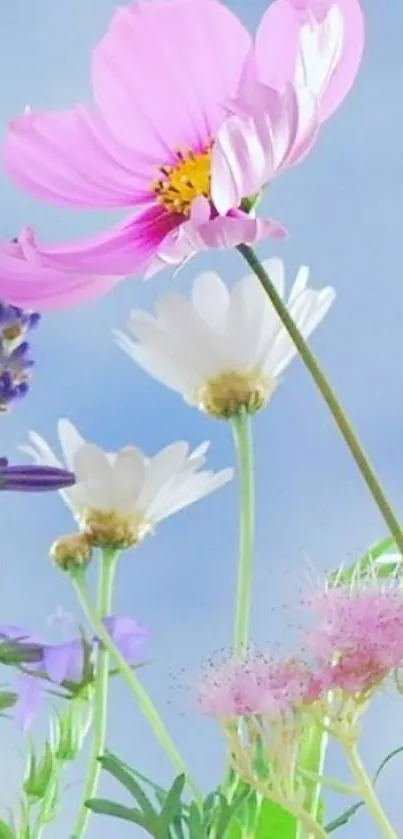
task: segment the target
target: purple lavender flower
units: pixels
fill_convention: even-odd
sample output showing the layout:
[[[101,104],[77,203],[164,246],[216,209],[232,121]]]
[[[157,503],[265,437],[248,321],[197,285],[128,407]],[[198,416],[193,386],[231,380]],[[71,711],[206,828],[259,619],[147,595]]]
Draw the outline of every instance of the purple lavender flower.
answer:
[[[0,626],[0,641],[13,642],[17,648],[21,645],[39,650],[39,654],[34,664],[28,666],[19,675],[14,686],[17,697],[14,713],[15,719],[24,731],[28,730],[34,722],[46,698],[46,689],[51,684],[63,687],[67,698],[72,697],[93,681],[94,675],[93,663],[94,653],[100,642],[95,637],[90,640],[83,637],[59,644],[43,644],[20,627],[11,625]],[[103,622],[120,652],[125,658],[128,664],[133,665],[138,662],[140,649],[149,632],[131,618],[116,616],[107,616]]]
[[[35,465],[21,465],[9,466],[7,458],[0,457],[0,491],[41,492],[56,490],[76,484],[75,474],[60,468]],[[1,393],[1,375],[0,377],[0,395]]]
[[[40,320],[40,314],[35,312],[25,312],[18,307],[0,302],[0,412],[6,412],[12,404],[26,395],[29,389],[30,370],[34,366],[34,362],[30,355],[30,344],[23,339],[27,332],[35,328]]]

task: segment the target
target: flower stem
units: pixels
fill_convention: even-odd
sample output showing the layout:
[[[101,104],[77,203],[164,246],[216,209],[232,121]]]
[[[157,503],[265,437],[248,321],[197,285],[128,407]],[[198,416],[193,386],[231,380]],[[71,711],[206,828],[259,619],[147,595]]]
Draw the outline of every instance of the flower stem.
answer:
[[[358,789],[373,819],[380,829],[381,835],[386,839],[400,839],[391,825],[382,807],[376,794],[372,783],[366,771],[355,746],[345,746],[345,754]]]
[[[238,573],[235,620],[234,641],[235,654],[240,658],[245,653],[248,642],[251,600],[254,535],[254,488],[253,455],[252,422],[251,418],[246,412],[242,412],[233,418],[232,425],[239,466],[241,503],[239,564]]]
[[[403,531],[378,480],[373,468],[359,442],[347,417],[325,375],[300,331],[294,322],[281,298],[263,267],[253,251],[249,246],[242,244],[237,249],[246,261],[260,282],[289,335],[293,341],[306,367],[311,375],[330,411],[343,438],[359,469],[364,480],[403,557]]]
[[[92,605],[89,597],[85,577],[81,571],[76,571],[71,574],[71,578],[84,614],[93,630],[99,638],[115,663],[122,676],[127,683],[133,695],[140,710],[148,721],[157,740],[165,751],[178,773],[186,776],[188,785],[198,802],[202,803],[202,795],[188,771],[185,763],[167,731],[161,718],[150,697],[133,670],[118,650]]]
[[[101,770],[101,765],[98,759],[104,752],[107,726],[107,707],[109,676],[109,653],[104,644],[100,644],[98,649],[96,666],[93,707],[94,731],[87,772],[78,815],[73,833],[73,839],[82,839],[87,827],[91,813],[84,803],[95,796]],[[113,584],[118,554],[115,550],[104,549],[99,575],[98,586],[97,610],[100,620],[111,613],[112,603]]]

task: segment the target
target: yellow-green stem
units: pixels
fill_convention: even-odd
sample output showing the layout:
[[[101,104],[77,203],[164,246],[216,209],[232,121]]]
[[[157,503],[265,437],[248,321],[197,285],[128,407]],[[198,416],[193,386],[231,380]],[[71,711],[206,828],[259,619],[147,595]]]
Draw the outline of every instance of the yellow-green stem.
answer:
[[[92,744],[89,757],[88,769],[76,822],[73,832],[73,839],[82,839],[86,830],[91,815],[91,811],[85,806],[85,802],[96,795],[101,769],[101,765],[98,759],[104,752],[107,727],[107,710],[109,675],[109,653],[104,644],[99,644],[96,663],[93,708],[93,721],[94,726]],[[105,549],[100,566],[98,585],[97,610],[100,621],[111,613],[114,575],[118,556],[116,551]]]
[[[312,377],[329,409],[338,428],[370,492],[403,557],[403,531],[381,486],[370,462],[359,442],[347,417],[325,375],[300,331],[289,314],[288,310],[252,248],[243,244],[238,246],[238,250],[250,267],[258,279],[297,349],[305,365]]]
[[[370,814],[380,830],[383,839],[399,839],[398,835],[390,823],[382,807],[376,794],[372,783],[367,773],[355,746],[345,746],[345,753],[353,778]]]
[[[88,593],[85,577],[79,570],[71,575],[72,580],[82,609],[90,625],[114,661],[120,673],[127,683],[136,701],[137,705],[149,723],[157,740],[163,748],[178,774],[185,774],[188,785],[198,803],[202,803],[202,795],[197,785],[190,774],[183,759],[172,740],[157,710],[143,685],[117,648],[92,605]]]
[[[240,494],[241,501],[239,558],[236,603],[234,639],[234,649],[237,657],[242,658],[247,648],[249,635],[254,545],[254,484],[253,459],[252,419],[246,412],[242,412],[232,419],[233,431],[239,466]]]

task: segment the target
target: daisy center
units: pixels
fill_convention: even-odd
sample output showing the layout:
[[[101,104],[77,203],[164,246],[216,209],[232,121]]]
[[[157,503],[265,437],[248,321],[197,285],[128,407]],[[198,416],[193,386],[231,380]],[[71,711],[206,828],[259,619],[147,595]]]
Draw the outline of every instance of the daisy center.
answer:
[[[185,153],[181,151],[176,152],[176,162],[171,165],[164,165],[158,168],[162,176],[152,184],[152,188],[158,200],[168,212],[189,216],[194,199],[201,196],[210,198],[211,168],[211,144],[200,152],[194,152],[190,150]]]
[[[196,394],[195,401],[198,407],[213,417],[227,419],[236,415],[241,410],[245,410],[253,415],[267,403],[275,388],[275,383],[270,376],[264,376],[260,370],[253,370],[248,372],[226,371],[207,381]]]
[[[137,546],[152,530],[152,526],[140,513],[134,512],[125,514],[114,511],[100,510],[88,508],[80,515],[80,523],[82,530],[94,547],[109,547],[117,549],[126,549],[133,546]]]

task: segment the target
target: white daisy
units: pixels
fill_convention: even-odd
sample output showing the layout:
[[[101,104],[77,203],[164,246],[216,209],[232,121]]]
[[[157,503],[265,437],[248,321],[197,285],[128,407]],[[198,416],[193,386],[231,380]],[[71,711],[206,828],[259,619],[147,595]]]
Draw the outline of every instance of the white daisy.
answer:
[[[96,445],[85,441],[71,422],[63,418],[58,424],[58,431],[65,462],[78,479],[76,485],[60,493],[77,520],[80,530],[89,535],[93,545],[102,546],[128,547],[139,543],[154,527],[158,522],[177,512],[227,483],[233,475],[233,469],[226,469],[214,474],[210,471],[198,471],[203,466],[209,443],[204,443],[190,454],[187,442],[180,441],[169,445],[152,458],[148,458],[136,447],[128,446],[115,453],[105,453]],[[30,431],[30,444],[18,447],[37,463],[45,465],[62,465],[51,448],[36,432]]]
[[[270,301],[254,275],[249,275],[239,281],[229,290],[217,274],[205,271],[195,278],[190,301],[179,293],[171,292],[157,300],[155,316],[141,310],[132,310],[128,326],[135,339],[118,330],[114,331],[115,340],[122,349],[145,370],[162,383],[181,394],[187,401],[215,417],[228,418],[245,409],[251,414],[266,404],[276,387],[280,376],[297,353],[295,346],[281,322]],[[301,266],[288,298],[287,307],[300,331],[306,337],[312,332],[328,311],[335,297],[334,291],[330,286],[318,291],[307,287],[309,269]],[[280,259],[268,259],[263,265],[281,297],[285,295],[284,266]]]

